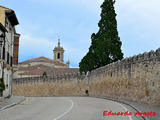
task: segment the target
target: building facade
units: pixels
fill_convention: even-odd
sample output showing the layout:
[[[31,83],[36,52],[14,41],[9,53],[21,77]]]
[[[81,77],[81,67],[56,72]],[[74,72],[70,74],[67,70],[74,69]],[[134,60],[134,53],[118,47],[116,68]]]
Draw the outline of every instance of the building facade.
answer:
[[[15,56],[14,51],[14,47],[15,37],[17,34],[15,28],[15,26],[19,24],[18,20],[14,11],[11,9],[1,6],[0,7],[0,25],[3,29],[0,34],[1,34],[0,43],[0,78],[3,79],[5,86],[5,90],[3,91],[3,95],[6,96],[12,95],[11,94],[11,87],[13,75],[13,63]]]
[[[54,60],[56,60],[62,63],[64,62],[64,51],[63,47],[60,46],[60,38],[58,41],[58,46],[55,47],[53,51],[54,55]]]
[[[69,73],[75,73],[79,72],[79,69],[77,68],[69,68],[69,66],[70,62],[68,60],[65,64],[64,61],[64,50],[62,46],[60,44],[60,39],[58,42],[58,45],[54,48],[53,53],[53,59],[47,58],[43,56],[36,58],[35,58],[18,63],[16,70],[15,68],[14,71],[13,78],[18,78],[31,77],[35,77],[42,76],[44,72],[47,76],[51,76],[62,75]]]

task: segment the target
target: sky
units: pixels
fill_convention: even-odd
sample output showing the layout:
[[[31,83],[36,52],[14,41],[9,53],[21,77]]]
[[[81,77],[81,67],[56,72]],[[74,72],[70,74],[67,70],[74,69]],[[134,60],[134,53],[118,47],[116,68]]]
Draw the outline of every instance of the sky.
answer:
[[[20,24],[16,28],[17,33],[21,33],[20,39],[19,58],[19,62],[38,57],[43,56],[53,59],[53,50],[56,45],[57,47],[58,38],[60,38],[62,47],[63,46],[65,50],[64,62],[70,60],[70,67],[78,67],[81,60],[86,54],[91,43],[91,33],[97,33],[98,29],[98,24],[100,17],[101,10],[100,6],[103,2],[103,0],[0,0],[0,5],[13,9],[15,12]],[[117,15],[118,30],[120,38],[122,42],[122,50],[124,54],[124,57],[128,57],[132,56],[152,50],[157,50],[160,46],[160,8],[159,10],[160,0],[116,0],[115,8]]]

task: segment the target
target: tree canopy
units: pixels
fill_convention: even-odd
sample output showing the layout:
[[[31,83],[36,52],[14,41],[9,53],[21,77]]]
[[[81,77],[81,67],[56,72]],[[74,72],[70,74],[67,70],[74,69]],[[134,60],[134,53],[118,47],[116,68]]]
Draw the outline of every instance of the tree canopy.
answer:
[[[88,52],[83,58],[79,64],[80,70],[80,72],[85,72],[90,71],[97,68],[104,66],[110,63],[115,62],[122,59],[123,58],[123,54],[121,49],[122,43],[120,40],[120,38],[118,35],[117,24],[116,15],[117,15],[114,9],[115,0],[105,0],[101,6],[102,11],[101,14],[101,18],[98,24],[99,30],[96,34],[94,32],[91,36],[91,45]]]

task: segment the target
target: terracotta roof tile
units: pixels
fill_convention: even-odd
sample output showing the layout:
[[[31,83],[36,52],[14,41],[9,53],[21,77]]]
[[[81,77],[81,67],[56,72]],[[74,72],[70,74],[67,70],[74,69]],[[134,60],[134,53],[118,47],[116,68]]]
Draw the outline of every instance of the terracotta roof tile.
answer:
[[[51,58],[47,58],[43,56],[42,56],[40,57],[39,57],[27,60],[19,63],[20,64],[27,64],[31,62],[35,62],[34,61],[43,59],[48,61],[49,63],[57,65],[61,65],[64,66],[64,64],[58,61],[50,59]]]
[[[40,76],[45,72],[46,72],[48,76],[61,75],[68,73],[75,73],[79,72],[79,68],[55,68],[43,65],[38,65],[34,66],[26,67],[21,67],[20,66],[19,71],[23,71],[25,72],[19,75],[35,75]]]

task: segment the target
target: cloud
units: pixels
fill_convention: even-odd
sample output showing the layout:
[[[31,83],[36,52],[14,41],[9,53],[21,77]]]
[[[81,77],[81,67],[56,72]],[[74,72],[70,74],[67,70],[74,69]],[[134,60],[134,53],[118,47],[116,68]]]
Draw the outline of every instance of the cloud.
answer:
[[[52,0],[24,0],[25,6],[22,12],[21,6],[17,7],[13,6],[17,9],[16,12],[18,15],[19,20],[21,24],[18,28],[18,32],[21,33],[20,54],[20,61],[26,60],[30,58],[42,56],[42,55],[51,58],[53,57],[52,51],[55,45],[57,45],[57,40],[58,36],[60,37],[65,50],[65,61],[69,59],[71,62],[71,66],[78,67],[78,64],[83,57],[87,52],[91,41],[90,37],[92,33],[98,31],[98,26],[97,24],[100,19],[100,15],[101,11],[100,6],[104,0],[99,0],[95,1],[91,0],[60,0],[56,1]],[[143,0],[117,0],[115,7],[117,15],[117,19],[118,25],[119,35],[123,44],[122,48],[125,56],[131,56],[135,54],[142,53],[149,50],[158,48],[160,45],[160,36],[159,32],[160,24],[159,25],[160,17],[160,11],[159,7],[160,1],[156,0],[149,1]]]
[[[43,38],[41,35],[37,34],[35,34],[38,27],[34,25],[28,24],[25,30],[23,27],[19,27],[18,32],[21,33],[20,41],[19,60],[20,62],[23,61],[41,56],[44,56],[53,59],[53,50],[55,46],[57,46],[58,37],[53,37],[49,38],[45,36]],[[64,48],[65,50],[65,54],[64,58],[65,62],[69,60],[70,60],[72,68],[73,67],[78,67],[78,64],[83,56],[85,55],[85,53],[88,49],[89,48],[84,46],[86,46],[86,43],[89,47],[89,40],[90,38],[86,38],[88,35],[88,32],[91,32],[91,30],[85,29],[80,25],[80,26],[75,28],[75,30],[71,33],[75,35],[73,37],[71,34],[70,38],[69,36],[65,36],[61,38],[61,44]],[[49,31],[45,30],[46,33],[49,33],[53,31],[49,29]],[[75,36],[80,36],[82,37],[74,37]],[[84,32],[83,36],[82,36],[82,32]],[[44,32],[40,33],[41,34]],[[90,37],[90,34],[89,36]]]
[[[160,46],[160,42],[159,38],[160,38],[159,30],[160,24],[159,25],[160,17],[160,11],[159,7],[160,1],[156,0],[149,1],[143,0],[138,1],[134,0],[119,0],[116,2],[116,6],[115,6],[117,14],[118,28],[121,39],[123,43],[123,46],[122,46],[125,56],[133,56],[131,55],[142,53],[146,51],[150,51],[152,49],[156,49]]]
[[[74,6],[80,6],[84,8],[84,9],[88,9],[97,13],[97,9],[99,12],[100,8],[101,3],[102,5],[103,0],[94,0],[96,1],[90,0],[66,0],[68,1],[64,0],[60,0],[56,1],[50,0],[44,0],[46,1],[42,0],[27,0],[25,1],[30,1],[31,2],[40,4],[47,5],[59,4],[59,7],[61,4],[61,6],[65,5]]]
[[[116,4],[117,11],[119,14],[119,16],[126,16],[125,20],[126,19],[130,19],[137,20],[137,19],[143,21],[144,24],[149,23],[150,23],[155,26],[160,19],[160,12],[159,7],[160,1],[156,0],[149,1],[143,0],[138,1],[134,0],[118,0]]]
[[[32,36],[24,34],[22,36],[21,34],[20,43],[20,61],[24,61],[24,60],[33,58],[37,57],[42,56],[50,57],[52,53],[54,43],[45,38],[39,38]]]

